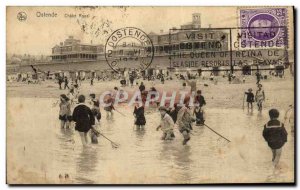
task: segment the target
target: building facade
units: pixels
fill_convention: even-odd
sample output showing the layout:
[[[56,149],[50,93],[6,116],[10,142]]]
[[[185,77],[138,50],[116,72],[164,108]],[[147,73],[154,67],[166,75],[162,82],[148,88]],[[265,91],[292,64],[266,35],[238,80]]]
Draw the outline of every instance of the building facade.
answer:
[[[72,36],[68,36],[70,37],[63,42],[62,42],[58,45],[54,46],[52,49],[51,61],[54,62],[60,62],[65,61],[69,62],[88,61],[94,61],[98,59],[102,54],[103,56],[103,45],[99,45],[87,44],[81,43],[80,40],[74,39],[74,37]]]

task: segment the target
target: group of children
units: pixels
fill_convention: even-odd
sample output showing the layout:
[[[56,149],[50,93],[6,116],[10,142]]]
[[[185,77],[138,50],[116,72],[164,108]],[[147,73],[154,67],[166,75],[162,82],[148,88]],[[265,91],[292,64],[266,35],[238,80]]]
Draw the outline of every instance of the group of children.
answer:
[[[269,111],[269,115],[270,119],[264,126],[263,133],[263,137],[272,151],[272,162],[274,166],[275,167],[279,166],[278,165],[279,160],[281,156],[282,148],[287,141],[287,135],[288,135],[283,123],[278,120],[279,116],[279,111],[276,109],[270,109]],[[245,95],[247,95],[246,102],[247,102],[248,112],[250,108],[253,111],[253,107],[252,103],[257,101],[258,111],[262,113],[262,104],[264,100],[265,102],[265,93],[263,89],[262,88],[262,84],[259,83],[257,84],[258,88],[255,95],[252,92],[252,88],[248,89],[248,92],[245,92]],[[285,117],[285,121],[287,118],[287,113],[293,109],[290,109],[286,112]],[[292,127],[291,132],[293,133],[294,131],[293,124]]]
[[[59,119],[61,123],[61,128],[64,129],[64,128],[68,129],[70,128],[70,124],[73,120],[75,123],[75,130],[79,131],[83,146],[87,145],[88,140],[87,139],[87,134],[92,128],[91,133],[91,143],[98,143],[97,137],[98,135],[97,129],[95,125],[97,120],[99,125],[102,116],[100,109],[100,102],[93,93],[89,95],[90,99],[89,103],[86,106],[85,102],[86,99],[84,95],[74,96],[74,90],[70,89],[68,96],[64,94],[60,95],[59,112]],[[107,112],[107,116],[112,116],[113,102],[111,95],[107,95],[109,96],[103,101],[106,103],[111,102],[110,106],[103,107]],[[75,108],[72,113],[71,109],[71,105],[76,104]],[[76,97],[78,101],[74,101]],[[57,103],[53,104],[56,105]]]
[[[252,88],[249,88],[247,93],[246,91],[245,94],[247,97],[246,99],[248,111],[249,111],[249,109],[253,110],[253,102],[257,102],[258,110],[260,112],[262,112],[263,101],[265,101],[265,94],[261,84],[258,84],[258,90],[256,92],[255,97],[252,91]]]
[[[160,123],[156,130],[161,129],[163,133],[161,139],[164,140],[171,140],[175,138],[174,131],[176,125],[183,138],[182,145],[186,145],[191,138],[190,133],[192,129],[192,123],[195,122],[197,126],[205,125],[204,112],[204,107],[206,104],[204,97],[202,95],[201,90],[196,91],[195,106],[193,109],[188,106],[189,100],[185,100],[183,105],[176,105],[167,107],[163,106],[159,107],[160,117],[161,115]],[[63,94],[60,97],[60,105],[59,118],[61,122],[61,127],[69,128],[71,120],[75,122],[75,128],[79,133],[84,147],[87,143],[87,134],[91,129],[91,138],[92,142],[97,143],[98,132],[95,126],[95,120],[99,123],[101,119],[100,104],[95,94],[90,94],[90,101],[91,105],[90,107],[85,105],[85,96],[82,95],[78,96],[78,103],[74,109],[73,114],[71,111],[71,105],[75,102],[74,100],[77,96],[72,88],[67,96]],[[269,112],[270,120],[264,126],[263,133],[263,137],[267,142],[272,152],[272,161],[275,167],[277,166],[282,152],[282,148],[287,141],[287,132],[283,124],[278,119],[279,115],[279,111],[275,109],[271,109]],[[248,109],[254,110],[252,103],[257,101],[258,111],[262,112],[262,104],[265,99],[265,94],[261,84],[258,84],[258,88],[255,95],[252,92],[251,88],[246,92],[247,98],[246,100]],[[133,113],[135,119],[134,123],[138,129],[143,129],[146,123],[145,110],[144,105],[136,104],[135,105]],[[107,113],[107,117],[112,117],[114,108],[113,104],[114,102],[114,98],[113,93],[107,95],[107,97],[103,102],[109,105],[104,107]],[[138,90],[144,91],[145,90],[144,86]],[[114,89],[118,92],[118,87]]]

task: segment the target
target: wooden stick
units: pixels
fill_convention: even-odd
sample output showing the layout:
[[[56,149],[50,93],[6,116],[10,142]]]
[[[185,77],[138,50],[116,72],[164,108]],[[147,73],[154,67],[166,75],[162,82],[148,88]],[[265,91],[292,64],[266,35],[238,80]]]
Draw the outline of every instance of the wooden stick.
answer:
[[[232,142],[226,138],[218,133],[214,130],[205,124],[203,125],[205,126],[215,133],[216,134],[223,138],[229,142]]]

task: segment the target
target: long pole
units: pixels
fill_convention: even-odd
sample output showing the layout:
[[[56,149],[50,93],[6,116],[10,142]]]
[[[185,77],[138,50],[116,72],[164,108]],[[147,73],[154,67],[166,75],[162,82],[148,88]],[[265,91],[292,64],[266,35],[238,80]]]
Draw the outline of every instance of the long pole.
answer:
[[[226,138],[211,128],[205,124],[203,125],[205,126],[216,134],[223,138],[229,142],[232,142]]]
[[[103,133],[98,132],[98,133],[109,141],[114,144],[117,144],[111,140],[102,134]]]
[[[115,111],[125,117],[127,116],[116,109],[114,108]]]
[[[230,32],[229,36],[230,34],[230,71],[232,75],[233,73],[233,69],[234,69],[233,65],[232,52],[232,33],[231,29],[229,30]]]
[[[244,95],[243,100],[243,111],[244,109],[245,97],[245,93]]]

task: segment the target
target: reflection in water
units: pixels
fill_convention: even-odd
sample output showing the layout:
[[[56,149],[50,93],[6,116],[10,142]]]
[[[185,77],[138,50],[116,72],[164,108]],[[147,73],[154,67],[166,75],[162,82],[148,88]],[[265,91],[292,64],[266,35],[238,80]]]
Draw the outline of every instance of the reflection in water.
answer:
[[[11,122],[23,124],[7,130],[12,137],[8,143],[10,148],[8,153],[16,164],[13,166],[17,169],[24,168],[29,171],[33,171],[42,176],[46,175],[43,171],[47,171],[47,180],[52,181],[58,180],[58,175],[68,173],[73,183],[176,183],[225,182],[246,182],[250,180],[258,182],[279,181],[285,181],[292,180],[294,148],[293,139],[289,133],[288,141],[283,150],[281,161],[284,165],[284,169],[279,173],[273,173],[271,161],[271,153],[262,136],[262,126],[268,119],[268,112],[263,110],[262,114],[257,115],[257,110],[253,110],[254,114],[240,111],[242,109],[207,109],[206,124],[233,142],[229,143],[218,136],[204,126],[193,126],[191,139],[186,146],[181,145],[183,138],[176,127],[174,131],[176,138],[172,141],[164,141],[160,140],[163,131],[155,131],[160,121],[160,116],[156,109],[145,113],[147,124],[144,130],[133,130],[133,116],[124,117],[118,114],[114,115],[115,120],[108,120],[102,117],[100,131],[106,136],[121,145],[118,149],[112,149],[110,142],[102,137],[99,137],[99,144],[91,145],[83,149],[78,132],[74,128],[61,130],[57,117],[58,109],[47,108],[50,100],[25,100],[21,100],[24,107],[19,113],[25,117],[14,117]],[[31,113],[37,110],[41,110],[42,108],[52,110],[47,113]],[[28,118],[33,114],[39,114],[39,119],[33,120]],[[32,101],[41,109],[31,110]],[[120,108],[120,112],[124,113],[127,111]],[[18,100],[13,102],[19,104]],[[49,124],[45,124],[49,119]],[[46,163],[44,167],[40,165]]]
[[[253,109],[248,109],[247,111],[247,115],[252,116],[253,114]]]
[[[76,160],[76,179],[82,182],[83,183],[95,183],[88,177],[86,179],[86,176],[92,176],[96,171],[98,159],[97,158],[97,149],[91,146],[90,147],[84,148],[82,148],[82,150],[80,154],[78,156]]]
[[[190,145],[182,146],[178,146],[178,143],[174,144],[171,139],[171,141],[162,141],[162,148],[160,152],[160,158],[163,163],[168,166],[174,168],[174,170],[172,170],[172,176],[170,176],[175,183],[180,183],[183,181],[189,183],[191,180],[190,168],[192,164],[193,166],[193,159],[192,161],[190,157],[191,155],[191,147]]]
[[[144,136],[146,133],[146,131],[145,126],[143,127],[139,128],[141,127],[135,127],[135,131],[136,137],[138,141],[142,141]]]

